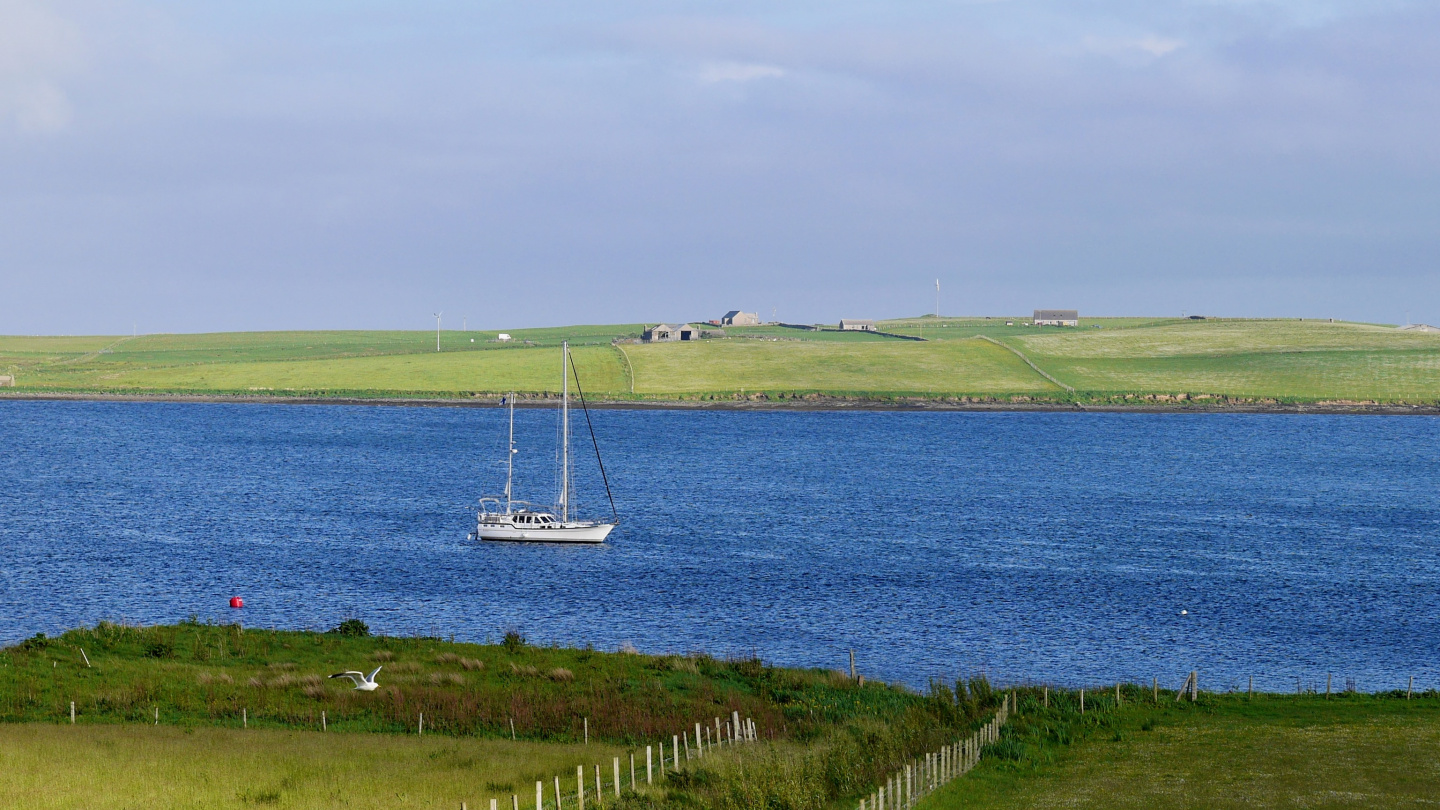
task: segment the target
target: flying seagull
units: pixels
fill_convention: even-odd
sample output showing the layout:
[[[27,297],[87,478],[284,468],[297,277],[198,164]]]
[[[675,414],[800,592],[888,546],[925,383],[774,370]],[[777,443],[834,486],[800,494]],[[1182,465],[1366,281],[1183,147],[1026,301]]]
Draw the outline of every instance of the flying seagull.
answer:
[[[348,671],[331,675],[329,678],[349,678],[356,684],[355,689],[361,691],[373,691],[379,687],[374,678],[383,667],[383,665],[371,672],[368,676],[358,671]]]

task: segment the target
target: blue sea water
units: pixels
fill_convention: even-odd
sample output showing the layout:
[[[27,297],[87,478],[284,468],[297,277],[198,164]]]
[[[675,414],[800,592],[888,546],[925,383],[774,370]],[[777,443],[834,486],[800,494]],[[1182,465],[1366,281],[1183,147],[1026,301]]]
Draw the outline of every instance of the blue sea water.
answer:
[[[0,403],[0,642],[98,621],[173,622],[190,616],[262,626],[325,628],[353,615],[380,632],[486,640],[513,626],[536,642],[744,655],[790,665],[842,667],[853,648],[862,673],[910,684],[983,672],[996,679],[1080,685],[1157,677],[1172,688],[1194,668],[1205,686],[1287,690],[1353,678],[1362,690],[1440,686],[1440,423],[1429,417],[1220,414],[592,411],[623,524],[603,548],[468,542],[475,498],[503,487],[505,412],[491,408],[11,401]],[[519,410],[516,488],[521,497],[553,502],[556,420],[553,411]],[[580,420],[578,483],[592,515],[609,511]],[[241,612],[225,606],[232,594],[246,599]]]

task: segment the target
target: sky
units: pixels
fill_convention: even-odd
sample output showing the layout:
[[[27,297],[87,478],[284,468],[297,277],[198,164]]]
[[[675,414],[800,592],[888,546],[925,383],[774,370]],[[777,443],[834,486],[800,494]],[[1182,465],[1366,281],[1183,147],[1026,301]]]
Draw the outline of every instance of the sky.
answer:
[[[937,278],[944,315],[1024,315],[1036,308],[1078,308],[1082,314],[1328,317],[1389,323],[1440,321],[1440,3],[1397,0],[1127,0],[887,2],[313,2],[182,3],[0,0],[0,334],[110,334],[288,329],[424,329],[433,327],[482,329],[711,319],[737,308],[796,323],[907,316],[934,311]]]

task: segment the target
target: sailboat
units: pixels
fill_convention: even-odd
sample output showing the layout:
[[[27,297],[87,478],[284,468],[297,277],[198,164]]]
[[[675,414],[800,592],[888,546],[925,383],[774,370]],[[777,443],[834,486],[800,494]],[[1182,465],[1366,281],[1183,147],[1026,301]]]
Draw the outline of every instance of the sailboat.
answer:
[[[514,438],[514,394],[509,397],[509,438],[506,463],[507,472],[505,489],[502,497],[484,497],[479,500],[476,531],[470,538],[488,541],[518,541],[564,543],[602,543],[619,523],[588,411],[567,342],[562,343],[562,378],[560,458],[560,485],[557,503],[553,510],[538,509],[528,502],[513,498],[513,458],[516,453]],[[572,517],[569,381],[571,373],[575,375],[576,386],[612,509],[612,520],[583,520]]]

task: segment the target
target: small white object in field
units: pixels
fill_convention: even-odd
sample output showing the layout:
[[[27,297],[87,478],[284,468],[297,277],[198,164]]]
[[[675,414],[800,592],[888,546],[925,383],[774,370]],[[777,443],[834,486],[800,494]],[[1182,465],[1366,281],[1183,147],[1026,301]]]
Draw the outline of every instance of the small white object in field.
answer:
[[[348,671],[331,675],[330,678],[348,678],[356,684],[355,689],[361,691],[373,691],[379,687],[374,678],[383,667],[383,665],[371,672],[368,676],[358,671]]]
[[[1183,615],[1188,615],[1188,610],[1181,609],[1183,610],[1180,613],[1180,615],[1185,616]]]

